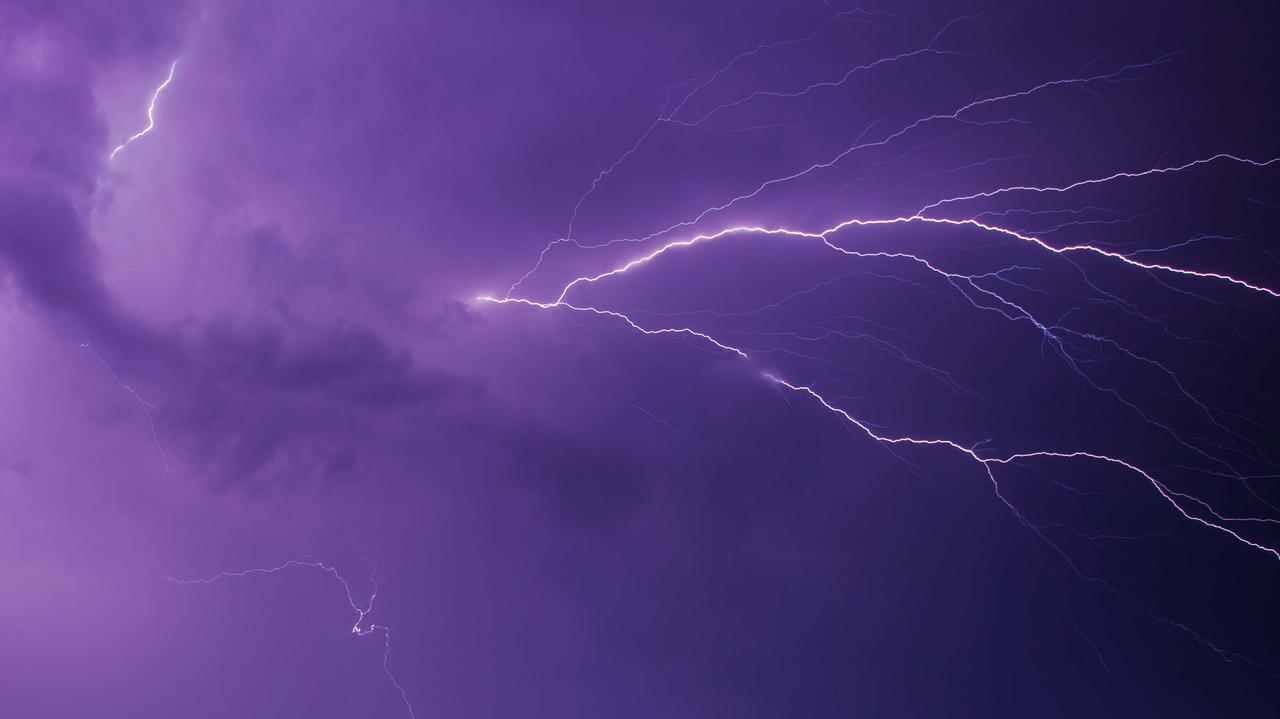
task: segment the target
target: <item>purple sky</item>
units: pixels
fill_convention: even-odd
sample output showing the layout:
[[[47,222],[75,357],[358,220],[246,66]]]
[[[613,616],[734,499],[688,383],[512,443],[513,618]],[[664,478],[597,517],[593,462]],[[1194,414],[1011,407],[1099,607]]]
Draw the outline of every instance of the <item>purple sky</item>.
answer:
[[[1280,321],[1280,110],[1272,99],[1280,52],[1268,35],[1280,19],[1269,3],[890,2],[857,10],[843,2],[364,2],[353,0],[104,3],[4,0],[0,19],[0,717],[887,717],[1273,716],[1280,711],[1280,384],[1273,375]]]

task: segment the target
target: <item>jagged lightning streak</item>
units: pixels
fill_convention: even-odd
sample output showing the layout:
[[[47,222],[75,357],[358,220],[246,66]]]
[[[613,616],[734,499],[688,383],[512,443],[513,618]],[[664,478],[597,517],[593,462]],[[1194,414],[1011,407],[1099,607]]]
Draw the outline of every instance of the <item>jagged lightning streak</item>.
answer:
[[[1261,168],[1280,162],[1280,158],[1259,161],[1226,153],[1218,153],[1212,156],[1187,162],[1179,165],[1160,167],[1139,171],[1128,171],[1116,172],[1106,176],[1075,181],[1065,185],[1055,186],[1040,186],[1018,185],[938,200],[920,209],[916,214],[921,214],[945,204],[992,197],[1001,194],[1013,192],[1050,193],[1063,193],[1085,186],[1101,184],[1120,179],[1132,179],[1177,172],[1222,160],[1228,160]]]
[[[1071,252],[1090,252],[1144,269],[1224,281],[1261,293],[1280,298],[1280,291],[1229,275],[1137,260],[1133,256],[1142,252],[1123,253],[1088,244],[1078,244],[1062,247],[1052,246],[1038,237],[978,221],[974,218],[959,220],[926,217],[924,213],[947,204],[991,197],[1012,192],[1049,193],[1064,193],[1081,187],[1109,182],[1120,179],[1132,179],[1178,172],[1222,160],[1228,160],[1258,168],[1266,168],[1280,162],[1280,158],[1256,160],[1225,153],[1218,154],[1173,166],[1156,167],[1141,171],[1117,172],[1104,177],[1081,180],[1059,186],[1036,186],[1018,185],[939,200],[925,206],[916,212],[912,219],[970,225],[1033,243],[1049,251],[1060,254]]]
[[[1280,550],[1251,541],[1230,529],[1189,513],[1174,497],[1187,497],[1171,490],[1148,472],[1123,459],[1085,451],[1059,451],[1039,450],[1016,453],[1002,457],[985,457],[975,449],[944,438],[920,438],[908,436],[890,436],[878,433],[863,421],[829,401],[811,387],[793,384],[772,374],[765,374],[766,378],[790,390],[807,394],[828,410],[855,426],[877,442],[888,445],[905,444],[920,446],[943,446],[959,452],[983,466],[993,481],[992,465],[1007,465],[1023,459],[1049,458],[1068,459],[1084,458],[1118,466],[1138,475],[1156,489],[1159,494],[1185,518],[1224,533],[1238,541],[1280,559]],[[1001,496],[1001,500],[1012,510],[1014,506]]]
[[[170,66],[166,78],[152,93],[147,110],[148,123],[144,128],[128,138],[110,152],[108,159],[114,161],[117,155],[130,144],[149,133],[155,126],[155,119],[154,114],[157,101],[163,91],[173,80],[178,62],[176,59]]]
[[[158,429],[155,416],[159,413],[159,408],[145,399],[135,387],[123,381],[109,363],[91,346],[90,342],[86,340],[80,344],[80,348],[87,351],[108,371],[119,386],[137,401],[147,419],[153,444],[159,452],[163,467],[162,480],[166,494],[168,489],[167,476],[170,471],[170,467],[166,453],[160,441]]]
[[[355,599],[348,581],[335,567],[310,557],[301,560],[293,559],[272,567],[252,568],[233,571],[223,571],[209,577],[184,579],[166,576],[167,581],[180,585],[212,584],[221,580],[259,575],[272,575],[296,567],[318,569],[329,575],[341,585],[350,609],[355,613],[355,620],[350,630],[351,634],[362,637],[378,634],[382,636],[384,645],[382,666],[384,673],[393,687],[398,693],[411,719],[417,719],[406,690],[390,670],[390,629],[385,624],[365,623],[367,616],[372,612],[378,589],[376,574],[370,577],[373,587],[367,600],[361,604]]]

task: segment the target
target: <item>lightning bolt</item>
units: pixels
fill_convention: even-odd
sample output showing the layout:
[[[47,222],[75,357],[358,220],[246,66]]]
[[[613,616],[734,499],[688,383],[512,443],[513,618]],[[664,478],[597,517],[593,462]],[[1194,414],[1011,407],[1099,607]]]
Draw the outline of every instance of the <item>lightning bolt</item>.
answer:
[[[1084,450],[1035,449],[1002,455],[985,455],[977,445],[968,446],[950,438],[891,434],[852,414],[811,386],[790,381],[769,370],[759,374],[775,386],[812,399],[825,410],[890,450],[895,446],[938,447],[959,453],[980,467],[991,484],[994,494],[1022,525],[1043,540],[1081,580],[1101,585],[1153,620],[1184,633],[1228,663],[1246,662],[1273,677],[1280,678],[1269,666],[1231,650],[1224,649],[1186,625],[1151,612],[1107,582],[1080,569],[1067,551],[1045,533],[1046,527],[1033,524],[1014,503],[1003,494],[997,469],[1026,460],[1082,460],[1121,468],[1145,482],[1180,518],[1221,534],[1242,545],[1280,560],[1280,549],[1250,539],[1230,525],[1238,523],[1279,524],[1280,520],[1262,517],[1226,517],[1206,501],[1171,488],[1150,471],[1126,459]],[[1062,342],[1052,328],[1036,320],[1030,313],[995,293],[973,284],[977,277],[940,270],[922,257],[906,253],[859,253],[832,244],[824,234],[772,228],[736,227],[667,244],[655,251],[599,275],[577,277],[563,288],[555,302],[542,302],[521,298],[477,297],[475,301],[502,305],[511,304],[546,310],[559,309],[611,318],[644,335],[680,335],[695,338],[744,360],[753,359],[748,350],[691,327],[646,327],[624,312],[570,303],[564,298],[575,285],[594,282],[642,267],[668,251],[741,233],[797,239],[815,239],[844,254],[862,257],[886,257],[911,260],[954,282],[964,282],[999,301],[994,307],[973,306],[1000,312],[1008,318],[1028,320],[1062,348]],[[1093,642],[1081,633],[1071,617],[1075,633],[1094,652],[1105,672],[1110,670]],[[1245,481],[1241,474],[1230,471],[1224,474]],[[904,218],[900,221],[919,220],[924,218]]]
[[[154,114],[157,102],[161,94],[173,80],[178,62],[176,59],[170,66],[166,78],[152,93],[147,110],[147,124],[144,128],[128,138],[110,152],[108,159],[113,162],[117,155],[130,144],[151,132],[155,126],[155,119]]]
[[[293,559],[272,567],[253,568],[231,571],[223,571],[209,577],[184,579],[165,576],[166,581],[179,585],[206,585],[229,579],[243,578],[260,575],[273,575],[295,568],[317,569],[333,578],[341,587],[349,607],[356,617],[350,629],[352,635],[360,637],[379,635],[383,638],[383,652],[382,669],[389,682],[399,695],[410,718],[417,719],[406,690],[390,669],[390,651],[391,633],[387,625],[365,622],[368,615],[372,613],[378,590],[376,573],[370,578],[374,586],[366,601],[358,603],[347,579],[332,565],[308,557],[303,559]]]
[[[535,263],[500,296],[475,297],[477,302],[594,315],[615,321],[645,336],[681,336],[744,361],[763,364],[761,354],[782,352],[836,366],[818,357],[780,347],[755,348],[675,319],[696,314],[716,318],[754,316],[855,273],[848,273],[749,311],[733,313],[697,311],[672,314],[644,313],[669,320],[659,325],[638,319],[640,312],[589,305],[569,298],[582,288],[642,270],[663,258],[713,243],[751,236],[786,243],[816,243],[845,257],[904,263],[937,277],[976,309],[1031,326],[1043,341],[1086,385],[1113,398],[1146,423],[1162,431],[1209,466],[1169,467],[1237,480],[1253,498],[1275,512],[1280,510],[1255,493],[1249,482],[1258,477],[1239,471],[1226,455],[1262,458],[1263,448],[1231,431],[1219,418],[1225,414],[1193,394],[1171,367],[1110,337],[1042,317],[1001,290],[1004,285],[1031,292],[1045,292],[1014,278],[1017,272],[1037,269],[1017,264],[978,274],[956,272],[919,253],[896,250],[861,250],[840,239],[857,230],[891,226],[968,228],[987,235],[1019,241],[1069,264],[1099,297],[1085,300],[1118,309],[1183,341],[1201,341],[1175,334],[1168,325],[1094,283],[1072,256],[1093,256],[1143,272],[1171,291],[1199,298],[1196,292],[1167,283],[1162,278],[1230,287],[1269,299],[1280,298],[1277,288],[1223,272],[1155,261],[1150,257],[1190,244],[1227,237],[1205,233],[1160,247],[1121,252],[1098,243],[1053,244],[1044,237],[1065,227],[1127,223],[1139,218],[1092,206],[1067,210],[981,209],[973,214],[956,214],[954,209],[968,203],[1021,194],[1059,195],[1083,188],[1187,172],[1212,164],[1228,163],[1265,171],[1280,163],[1280,158],[1259,159],[1223,152],[1175,164],[1120,171],[1055,185],[1011,185],[932,201],[912,213],[889,217],[854,217],[819,229],[739,224],[696,233],[708,218],[755,198],[767,190],[833,167],[859,150],[890,145],[925,124],[948,121],[972,124],[997,124],[1014,120],[976,121],[967,117],[973,110],[1031,96],[1057,88],[1088,89],[1091,84],[1131,80],[1135,73],[1169,62],[1173,54],[1103,72],[1051,80],[1021,89],[978,97],[951,110],[924,115],[875,139],[867,139],[879,123],[867,127],[853,142],[829,158],[764,182],[685,219],[644,235],[589,242],[573,237],[573,226],[587,197],[662,123],[697,125],[715,113],[763,95],[795,97],[832,84],[820,81],[794,92],[756,91],[687,122],[675,118],[687,100],[742,58],[740,54],[652,124],[623,155],[597,176],[573,210],[569,234],[544,246]],[[773,369],[761,369],[758,376],[783,392],[804,397],[896,455],[897,448],[938,448],[959,454],[983,472],[998,499],[1022,525],[1043,540],[1083,580],[1102,585],[1157,622],[1181,631],[1228,662],[1245,661],[1280,679],[1270,667],[1219,646],[1185,624],[1152,613],[1102,579],[1083,571],[1062,546],[1045,532],[1051,525],[1035,525],[1001,490],[1000,470],[1013,464],[1067,462],[1088,463],[1116,468],[1144,483],[1179,519],[1279,561],[1280,547],[1253,538],[1246,527],[1280,525],[1280,519],[1225,513],[1204,499],[1172,487],[1158,471],[1125,458],[1086,449],[1053,447],[994,453],[950,437],[919,436],[880,427],[855,414],[812,384],[790,379]],[[1157,373],[1205,420],[1241,443],[1228,447],[1191,437],[1156,418],[1121,390],[1095,379],[1089,368],[1102,360],[1102,347]],[[551,250],[564,243],[588,251],[625,243],[646,243],[682,231],[690,233],[600,272],[570,278],[546,301],[514,294],[543,265]],[[933,376],[957,393],[967,392],[944,371],[915,360],[893,342],[868,333],[847,333],[817,324],[802,332],[736,332],[732,335],[776,336],[814,343],[833,336],[861,339]],[[1066,220],[1036,232],[1014,229],[998,217],[1067,214]],[[856,67],[851,73],[908,56],[944,54],[933,49],[937,36],[923,48]],[[1079,632],[1072,615],[1072,626],[1107,668],[1095,645]],[[1125,536],[1080,534],[1091,541]],[[1010,157],[972,163],[957,170],[1004,160]]]

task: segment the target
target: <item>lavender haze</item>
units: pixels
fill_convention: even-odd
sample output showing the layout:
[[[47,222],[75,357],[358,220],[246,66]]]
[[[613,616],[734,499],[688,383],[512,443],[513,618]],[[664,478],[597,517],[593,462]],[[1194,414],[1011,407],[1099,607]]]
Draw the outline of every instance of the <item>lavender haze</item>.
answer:
[[[281,0],[270,2],[2,0],[0,25],[0,717],[308,717],[1255,717],[1280,715],[1280,354],[1280,108],[1274,103],[1280,9],[1273,2],[850,2]]]

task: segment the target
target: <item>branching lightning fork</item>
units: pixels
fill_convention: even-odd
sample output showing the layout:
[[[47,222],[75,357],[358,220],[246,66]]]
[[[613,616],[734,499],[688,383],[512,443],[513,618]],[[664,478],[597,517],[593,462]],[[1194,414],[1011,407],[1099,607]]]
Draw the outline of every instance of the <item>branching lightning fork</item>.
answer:
[[[1064,87],[1087,88],[1090,84],[1132,79],[1134,73],[1165,64],[1171,55],[1110,71],[1047,81],[1024,89],[981,96],[950,111],[923,116],[875,140],[866,139],[875,123],[833,157],[764,182],[681,221],[643,235],[591,243],[572,236],[584,202],[616,168],[636,151],[659,123],[692,124],[761,95],[797,96],[833,83],[816,83],[797,93],[756,92],[685,123],[674,119],[693,94],[705,88],[743,56],[736,57],[655,121],[625,153],[598,175],[574,207],[568,235],[543,247],[535,264],[500,297],[482,296],[476,301],[589,314],[615,319],[641,334],[684,336],[750,361],[778,348],[761,350],[726,340],[724,334],[686,325],[652,326],[635,318],[638,314],[569,301],[573,290],[643,269],[660,258],[707,243],[748,236],[795,242],[816,242],[847,257],[905,262],[941,279],[976,309],[1032,326],[1040,337],[1088,387],[1114,398],[1146,423],[1159,429],[1209,465],[1191,468],[1208,476],[1236,479],[1260,503],[1275,511],[1249,484],[1255,477],[1237,469],[1227,456],[1245,455],[1267,464],[1262,447],[1233,433],[1220,419],[1224,414],[1190,392],[1180,377],[1167,365],[1102,333],[1067,327],[1064,318],[1040,319],[1026,304],[1014,301],[1000,287],[1039,291],[1009,276],[1015,271],[1033,269],[1015,265],[980,274],[957,273],[918,252],[852,249],[834,239],[845,231],[895,225],[965,228],[1022,242],[1068,262],[1102,302],[1183,341],[1158,317],[1152,317],[1095,284],[1071,256],[1090,255],[1144,272],[1173,292],[1199,297],[1194,291],[1177,288],[1163,280],[1215,284],[1262,297],[1263,303],[1280,297],[1280,289],[1245,277],[1147,258],[1222,235],[1203,234],[1161,248],[1121,251],[1093,243],[1055,244],[1043,239],[1048,233],[1085,224],[1120,224],[1138,219],[1093,206],[1074,210],[982,210],[970,215],[942,215],[942,211],[968,202],[1021,193],[1061,195],[1081,188],[1181,173],[1212,164],[1232,163],[1263,171],[1280,165],[1280,158],[1256,159],[1224,152],[1189,161],[1086,178],[1059,185],[1013,185],[936,200],[909,214],[893,217],[850,218],[823,229],[734,225],[673,240],[602,272],[571,278],[547,302],[514,295],[544,265],[550,251],[562,243],[589,250],[625,243],[647,243],[680,231],[697,232],[708,218],[760,196],[765,190],[833,167],[859,150],[889,145],[925,124],[943,121],[975,122],[964,117],[970,111]],[[1142,480],[1181,518],[1251,550],[1280,560],[1280,549],[1245,532],[1248,526],[1280,524],[1280,519],[1262,516],[1236,516],[1213,507],[1207,500],[1173,488],[1154,471],[1125,458],[1082,449],[1051,448],[994,454],[950,438],[912,436],[883,429],[857,416],[811,385],[787,379],[774,369],[759,373],[772,384],[792,393],[808,396],[825,410],[887,448],[903,446],[944,448],[961,454],[983,469],[999,499],[1021,523],[1049,545],[1081,579],[1114,587],[1081,570],[1065,550],[1002,494],[997,469],[1028,460],[1084,461],[1118,468]],[[1234,447],[1202,442],[1151,416],[1136,399],[1095,379],[1089,366],[1095,358],[1079,358],[1084,345],[1103,347],[1158,373],[1205,421],[1239,441]],[[1148,612],[1127,596],[1117,593],[1151,618],[1183,632],[1228,661],[1244,660],[1275,676],[1271,668],[1217,646],[1186,625]],[[1018,230],[996,220],[1017,214],[1068,214],[1072,218],[1038,232]],[[858,66],[843,77],[909,56],[944,54],[932,48],[937,36],[924,48]],[[913,361],[894,344],[881,341],[880,348],[898,349],[896,356],[946,382],[950,377],[940,370]],[[827,284],[822,283],[751,312],[729,313],[740,318],[777,306]],[[670,319],[695,314],[723,318],[730,314],[697,311],[671,315],[647,314]],[[799,340],[811,339],[797,333],[775,332]],[[1004,158],[994,158],[967,166],[978,166]],[[1087,212],[1105,215],[1101,218],[1080,216]],[[785,350],[810,360],[819,358]],[[818,337],[836,336],[829,329]],[[738,331],[735,335],[769,334]]]
[[[390,670],[390,629],[385,625],[374,623],[366,623],[366,618],[372,612],[378,589],[375,575],[372,579],[374,586],[367,600],[361,603],[356,600],[348,580],[333,566],[312,558],[290,560],[272,567],[252,568],[234,571],[224,571],[209,577],[189,579],[166,577],[167,581],[180,585],[212,584],[224,580],[260,575],[272,575],[294,568],[306,568],[317,569],[329,575],[340,584],[350,609],[355,615],[355,620],[350,629],[351,634],[361,637],[380,634],[383,639],[383,655],[382,668],[389,682],[399,695],[410,718],[416,719],[414,711],[406,690]]]

